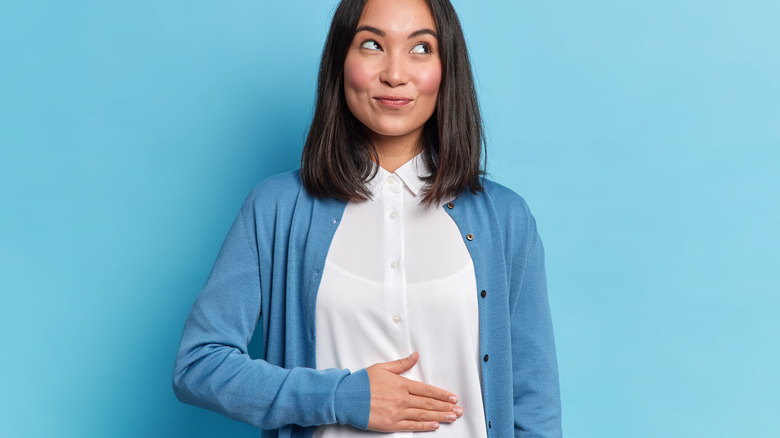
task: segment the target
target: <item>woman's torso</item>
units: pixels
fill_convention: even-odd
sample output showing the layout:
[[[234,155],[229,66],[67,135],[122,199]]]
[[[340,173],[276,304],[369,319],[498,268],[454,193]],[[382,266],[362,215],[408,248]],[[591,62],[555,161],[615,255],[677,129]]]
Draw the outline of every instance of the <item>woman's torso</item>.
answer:
[[[453,424],[443,424],[435,434],[455,438],[477,438],[486,436],[480,376],[479,343],[479,323],[474,266],[457,226],[441,206],[425,207],[419,203],[423,195],[425,169],[419,156],[391,174],[380,168],[370,185],[374,197],[370,201],[349,202],[329,249],[316,303],[316,357],[318,369],[347,368],[353,371],[406,356],[415,351],[420,351],[420,362],[403,376],[447,389],[459,396],[465,414]],[[349,426],[329,425],[316,429],[314,437],[321,438],[374,436],[373,432],[359,430]]]

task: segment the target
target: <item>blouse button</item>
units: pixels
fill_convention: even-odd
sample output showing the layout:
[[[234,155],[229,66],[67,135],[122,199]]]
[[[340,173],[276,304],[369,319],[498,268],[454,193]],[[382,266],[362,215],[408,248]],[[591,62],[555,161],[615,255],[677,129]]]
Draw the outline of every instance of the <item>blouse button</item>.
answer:
[[[390,264],[390,268],[394,270],[398,268],[398,262],[396,261],[392,261]]]
[[[482,290],[481,293],[481,297],[484,298],[485,298],[487,294],[485,290]]]
[[[472,241],[474,239],[474,235],[470,233],[469,232],[466,236],[466,238],[468,241]]]
[[[398,215],[399,214],[395,211],[393,211],[389,214],[389,218],[392,219],[396,219]]]
[[[446,204],[449,209],[453,209],[454,208],[454,204],[453,202],[449,202]]]
[[[392,320],[395,324],[399,324],[401,321],[401,316],[399,314],[395,314],[392,318]]]
[[[388,184],[393,185],[395,182],[395,178],[393,176],[389,176],[386,181],[387,181]]]

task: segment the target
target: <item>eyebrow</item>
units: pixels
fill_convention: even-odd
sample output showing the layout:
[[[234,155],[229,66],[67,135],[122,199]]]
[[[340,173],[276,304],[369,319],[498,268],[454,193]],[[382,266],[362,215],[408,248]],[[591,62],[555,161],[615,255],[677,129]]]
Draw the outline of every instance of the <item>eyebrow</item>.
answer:
[[[385,32],[381,30],[371,26],[364,25],[356,28],[356,33],[363,31],[367,31],[375,34],[382,37],[386,36]],[[436,32],[431,29],[425,28],[426,29],[421,29],[414,32],[409,35],[407,39],[411,39],[423,35],[427,34],[432,36],[438,39]]]

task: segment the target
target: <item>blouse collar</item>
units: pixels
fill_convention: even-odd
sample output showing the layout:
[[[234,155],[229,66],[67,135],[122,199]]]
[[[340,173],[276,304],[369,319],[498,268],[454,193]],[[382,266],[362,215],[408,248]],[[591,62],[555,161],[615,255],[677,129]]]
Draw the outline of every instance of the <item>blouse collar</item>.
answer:
[[[419,196],[421,192],[427,183],[426,178],[431,175],[430,169],[426,165],[421,153],[420,153],[391,173],[374,163],[376,171],[375,175],[368,183],[368,187],[372,195],[376,195],[376,192],[381,189],[382,185],[387,182],[390,177],[398,177],[409,189],[415,196]]]

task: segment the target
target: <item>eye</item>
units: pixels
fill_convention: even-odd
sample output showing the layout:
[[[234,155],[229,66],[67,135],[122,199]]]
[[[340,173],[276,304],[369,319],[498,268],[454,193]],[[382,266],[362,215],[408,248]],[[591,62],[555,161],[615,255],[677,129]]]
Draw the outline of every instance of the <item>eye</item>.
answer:
[[[416,45],[415,45],[411,51],[411,53],[420,54],[425,54],[432,53],[432,48],[430,44],[428,43],[420,43]]]
[[[382,50],[381,46],[375,41],[373,40],[367,40],[361,44],[360,48],[371,50]]]

